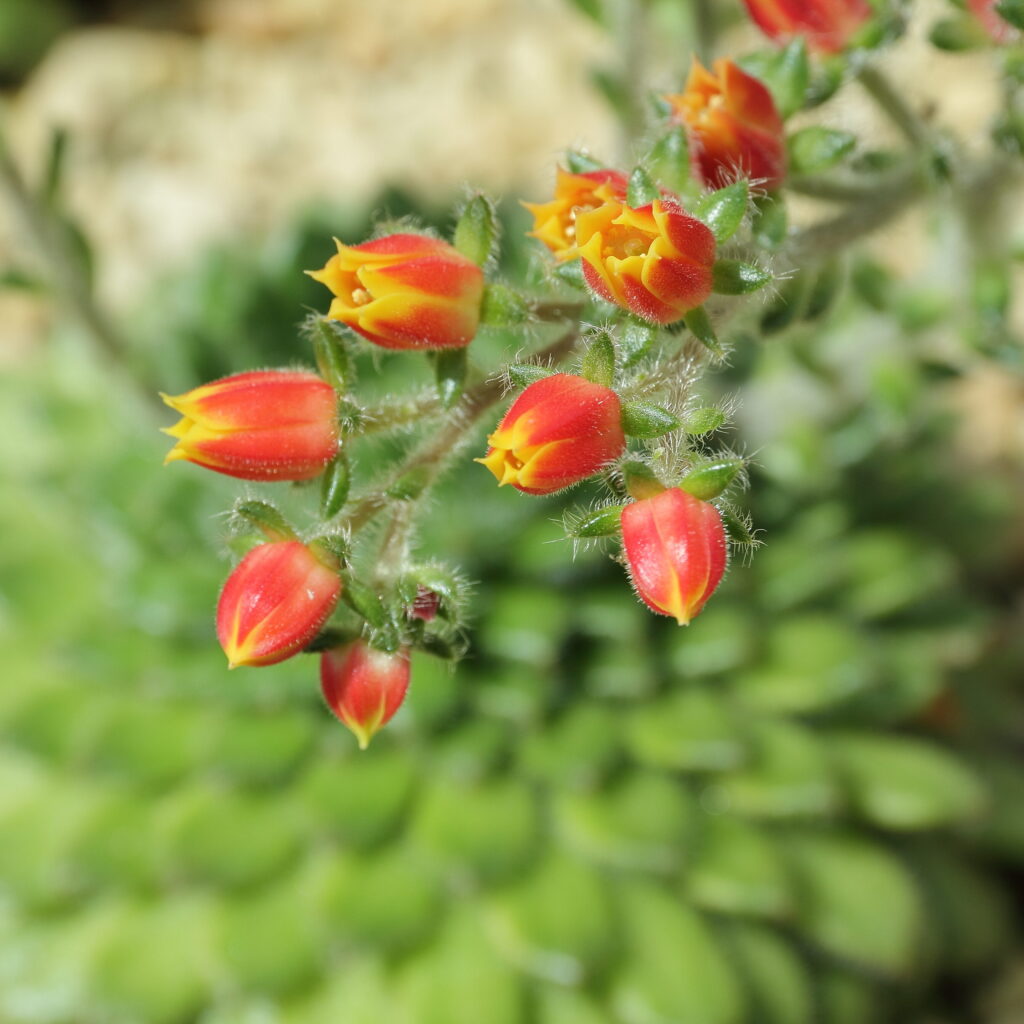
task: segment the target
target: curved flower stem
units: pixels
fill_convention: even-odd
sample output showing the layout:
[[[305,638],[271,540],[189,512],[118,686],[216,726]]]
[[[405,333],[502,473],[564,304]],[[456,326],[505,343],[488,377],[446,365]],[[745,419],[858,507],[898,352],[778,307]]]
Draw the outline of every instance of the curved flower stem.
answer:
[[[375,514],[389,505],[394,500],[387,492],[403,478],[418,470],[426,470],[423,492],[432,486],[448,461],[455,455],[468,438],[469,431],[484,412],[500,400],[505,390],[504,379],[497,377],[483,381],[467,391],[447,423],[434,435],[423,442],[391,473],[386,483],[357,502],[343,524],[352,532],[356,532],[368,523]],[[535,355],[538,360],[554,363],[560,362],[572,352],[579,335],[578,325],[574,325],[560,337]]]
[[[823,178],[808,176],[793,176],[787,180],[786,187],[791,192],[811,198],[839,202],[853,202],[870,203],[876,201],[878,197],[896,189],[901,189],[909,172],[904,172],[883,175],[834,178]]]
[[[857,73],[858,80],[880,108],[915,150],[930,150],[934,142],[932,129],[906,101],[887,76],[875,64],[867,63]]]
[[[418,396],[403,401],[391,402],[384,402],[379,405],[365,409],[359,431],[360,434],[377,433],[417,423],[441,410],[441,404],[433,388]]]

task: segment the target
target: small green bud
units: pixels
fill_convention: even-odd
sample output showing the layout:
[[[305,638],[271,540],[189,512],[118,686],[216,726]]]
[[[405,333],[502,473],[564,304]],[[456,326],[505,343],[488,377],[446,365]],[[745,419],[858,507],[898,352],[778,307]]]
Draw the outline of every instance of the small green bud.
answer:
[[[725,423],[726,417],[720,409],[713,407],[702,407],[685,416],[682,422],[682,429],[691,436],[701,436],[712,432],[718,429]]]
[[[732,295],[746,294],[757,290],[773,280],[771,272],[753,264],[731,259],[718,259],[712,269],[713,289],[716,293]]]
[[[711,229],[717,242],[721,244],[733,236],[741,225],[747,208],[749,189],[748,182],[742,180],[703,196],[695,204],[691,212]]]
[[[856,137],[850,133],[821,126],[810,126],[794,133],[787,140],[787,145],[790,171],[794,174],[812,174],[827,170],[842,161],[856,146]]]

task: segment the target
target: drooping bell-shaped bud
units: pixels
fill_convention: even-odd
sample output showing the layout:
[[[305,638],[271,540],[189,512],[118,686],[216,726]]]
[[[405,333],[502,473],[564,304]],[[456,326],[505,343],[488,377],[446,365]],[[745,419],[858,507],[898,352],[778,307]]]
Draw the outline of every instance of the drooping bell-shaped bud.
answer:
[[[299,652],[312,641],[332,612],[341,594],[341,583],[334,560],[326,548],[316,544],[306,545],[296,539],[258,545],[250,551],[229,576],[220,594],[216,615],[217,635],[231,667],[270,665],[284,660]]]
[[[332,713],[355,734],[361,749],[365,749],[376,732],[392,718],[404,700],[410,680],[410,658],[407,650],[390,653],[374,649],[361,639],[345,645],[328,650],[321,655],[320,674],[323,696]]]
[[[699,613],[720,582],[727,563],[727,542],[722,520],[716,508],[679,488],[669,488],[625,506],[621,515],[622,538],[630,576],[639,597],[655,612],[673,617],[680,624],[686,624]]]

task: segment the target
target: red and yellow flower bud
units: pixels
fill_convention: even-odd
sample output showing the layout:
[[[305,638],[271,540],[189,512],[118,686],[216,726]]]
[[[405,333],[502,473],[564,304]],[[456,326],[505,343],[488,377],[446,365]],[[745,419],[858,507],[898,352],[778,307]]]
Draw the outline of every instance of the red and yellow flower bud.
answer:
[[[872,9],[867,0],[743,0],[753,20],[768,37],[781,43],[797,35],[804,36],[810,49],[823,53],[835,53],[844,49],[863,22],[871,15]]]
[[[719,189],[743,176],[763,182],[770,191],[782,183],[786,167],[786,152],[783,122],[770,92],[762,82],[742,70],[730,60],[721,59],[714,62],[712,74],[695,58],[683,93],[665,97],[673,108],[675,118],[685,126],[689,137],[692,163],[704,184]]]
[[[578,215],[594,209],[608,199],[625,200],[628,183],[625,175],[618,171],[606,169],[577,174],[558,168],[554,197],[549,203],[525,203],[521,204],[534,216],[534,230],[528,233],[542,242],[561,260],[576,258],[576,220]]]
[[[217,635],[231,667],[270,665],[284,660],[299,652],[313,640],[337,604],[342,588],[336,565],[330,564],[330,556],[296,540],[264,543],[251,550],[232,572],[221,591],[216,614]]]
[[[252,371],[223,378],[178,396],[161,395],[165,403],[182,415],[180,422],[163,431],[178,440],[164,461],[186,460],[230,476],[257,481],[308,479],[320,475],[339,450],[340,438],[334,389],[314,373],[291,371]]]
[[[392,718],[404,700],[410,680],[410,659],[407,649],[392,654],[374,649],[360,639],[349,644],[326,651],[321,656],[320,673],[323,696],[332,713],[356,735],[360,749],[365,749],[376,732]]]
[[[336,240],[337,252],[320,271],[307,271],[308,275],[327,286],[335,297],[326,316],[344,323],[375,344],[390,349],[418,350],[460,348],[470,344],[479,326],[485,279],[480,267],[443,241],[419,234],[404,233],[391,235],[349,247]]]
[[[621,519],[623,543],[631,579],[638,596],[655,612],[674,617],[681,626],[698,614],[721,580],[727,561],[726,536],[720,515],[715,507],[678,488],[669,488],[653,496],[636,501],[623,509]]]
[[[712,268],[715,261],[715,239],[710,229],[699,220],[685,213],[679,202],[673,198],[660,199],[639,208],[631,208],[624,200],[609,198],[594,209],[578,213],[576,220],[576,239],[586,282],[600,297],[652,322],[666,324],[678,321],[688,312],[705,301],[712,291]]]
[[[502,486],[508,483],[527,494],[548,494],[570,486],[596,473],[624,451],[626,442],[621,423],[621,406],[618,396],[612,389],[573,375],[557,374],[532,383],[520,394],[488,441],[490,446],[485,457],[477,460],[489,469]]]

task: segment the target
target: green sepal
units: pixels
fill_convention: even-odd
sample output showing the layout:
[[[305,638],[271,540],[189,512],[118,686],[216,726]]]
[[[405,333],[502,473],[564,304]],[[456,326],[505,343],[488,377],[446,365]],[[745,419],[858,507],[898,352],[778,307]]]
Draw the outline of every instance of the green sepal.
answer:
[[[567,510],[563,515],[563,526],[567,536],[575,538],[595,538],[614,535],[620,531],[621,512],[625,505],[616,504],[583,513]]]
[[[844,55],[825,57],[819,55],[815,62],[806,93],[804,104],[805,108],[817,107],[829,99],[838,91],[846,76],[848,63]]]
[[[844,279],[842,260],[833,258],[824,263],[814,281],[807,296],[804,317],[808,319],[815,319],[822,316],[829,310],[841,291]]]
[[[792,134],[787,138],[787,147],[790,171],[794,174],[813,174],[829,169],[837,164],[850,154],[856,145],[857,140],[855,136],[848,132],[816,125],[807,127]]]
[[[247,499],[238,501],[234,506],[232,516],[236,523],[242,522],[255,527],[270,541],[285,541],[297,539],[297,534],[278,509],[270,503],[258,500]]]
[[[658,335],[658,328],[633,321],[627,323],[621,333],[618,344],[618,350],[621,361],[623,367],[628,369],[637,364],[650,349]]]
[[[356,374],[354,360],[350,351],[348,337],[344,328],[338,322],[322,317],[318,317],[313,328],[313,339],[314,354],[319,372],[323,379],[338,391],[343,393],[351,389],[355,382]]]
[[[307,546],[311,549],[320,561],[334,569],[340,569],[347,563],[350,552],[350,545],[347,535],[340,531],[336,530],[318,535],[309,541]]]
[[[780,51],[761,51],[741,59],[739,63],[747,72],[762,80],[772,94],[781,116],[785,119],[804,107],[810,79],[810,67],[805,39],[797,37]]]
[[[436,565],[422,565],[411,568],[404,578],[410,581],[414,587],[421,586],[437,595],[439,599],[437,615],[442,618],[451,619],[457,616],[464,601],[465,583],[456,572]]]
[[[965,14],[942,19],[934,24],[929,31],[929,40],[936,48],[952,52],[961,52],[978,48],[991,41],[980,24],[972,17]]]
[[[351,479],[350,467],[346,454],[343,452],[338,454],[325,471],[321,479],[320,495],[321,517],[328,520],[338,514],[345,504],[349,495]]]
[[[511,383],[517,388],[525,388],[534,383],[551,376],[553,372],[550,368],[528,363],[523,364],[517,363],[509,365],[506,372]]]
[[[646,463],[635,460],[631,460],[623,464],[621,470],[623,482],[627,493],[635,500],[643,500],[658,495],[666,489],[651,468]]]
[[[412,646],[416,649],[445,660],[452,661],[461,659],[467,653],[467,641],[459,635],[452,636],[439,634],[426,630],[422,635],[415,639]]]
[[[582,174],[600,170],[605,166],[588,153],[580,150],[568,150],[566,156],[566,164],[569,171],[574,174]]]
[[[482,301],[480,323],[485,326],[508,327],[520,325],[530,318],[530,309],[528,301],[521,295],[509,287],[492,281],[486,285]]]
[[[704,407],[695,410],[684,417],[681,426],[686,433],[692,436],[699,436],[707,434],[719,429],[726,422],[726,416],[721,410],[715,407]]]
[[[1024,31],[1024,0],[997,0],[994,6],[995,13],[1012,26],[1020,30]]]
[[[561,263],[554,267],[552,272],[554,276],[564,283],[578,289],[586,289],[586,283],[583,270],[582,262],[578,257],[571,260]]]
[[[773,275],[762,267],[732,259],[718,259],[714,265],[712,273],[714,291],[720,294],[735,295],[746,294],[757,290],[773,280]]]
[[[739,514],[732,508],[727,506],[718,508],[727,534],[731,543],[751,549],[757,547],[760,543],[755,536],[747,518]]]
[[[364,619],[375,629],[386,629],[389,624],[387,612],[379,594],[373,589],[353,578],[347,577],[344,581],[341,598],[343,602]]]
[[[629,176],[627,190],[627,202],[630,207],[639,208],[647,205],[659,198],[660,193],[652,177],[643,167],[638,165],[633,170]]]
[[[770,194],[755,199],[752,227],[753,236],[758,245],[768,250],[774,250],[786,239],[788,227],[787,207],[781,195],[777,194]]]
[[[593,383],[606,387],[611,387],[614,382],[616,357],[615,350],[610,334],[604,330],[600,330],[591,335],[587,348],[582,358],[581,375]]]
[[[468,369],[468,354],[466,348],[436,350],[429,354],[434,367],[435,385],[438,399],[443,409],[450,409],[462,398]]]
[[[341,433],[345,435],[357,434],[362,430],[365,418],[365,413],[363,408],[355,402],[347,398],[339,398],[336,407],[336,417]]]
[[[685,325],[698,340],[717,356],[723,355],[723,350],[718,340],[709,316],[703,306],[699,306],[688,312],[684,318]]]
[[[672,128],[658,139],[649,153],[649,163],[654,177],[667,188],[675,192],[680,192],[688,186],[690,181],[690,162],[688,138],[684,128],[678,126]]]
[[[390,485],[385,493],[388,498],[398,501],[411,501],[419,497],[430,482],[432,474],[429,468],[425,466],[419,466],[411,469],[401,475]]]
[[[708,501],[721,495],[732,483],[744,467],[744,459],[721,459],[694,469],[681,480],[678,485],[684,491],[704,501]]]
[[[746,212],[749,194],[749,186],[747,180],[741,180],[723,188],[701,196],[694,205],[691,212],[711,229],[717,242],[721,244],[733,236],[741,225]]]
[[[481,193],[476,193],[464,206],[457,221],[453,237],[453,242],[456,249],[479,266],[484,266],[495,251],[500,229],[500,225],[494,204],[491,200]]]
[[[623,431],[628,436],[646,439],[659,437],[680,427],[680,420],[673,413],[659,405],[644,401],[632,401],[623,405],[621,411],[621,423]]]

